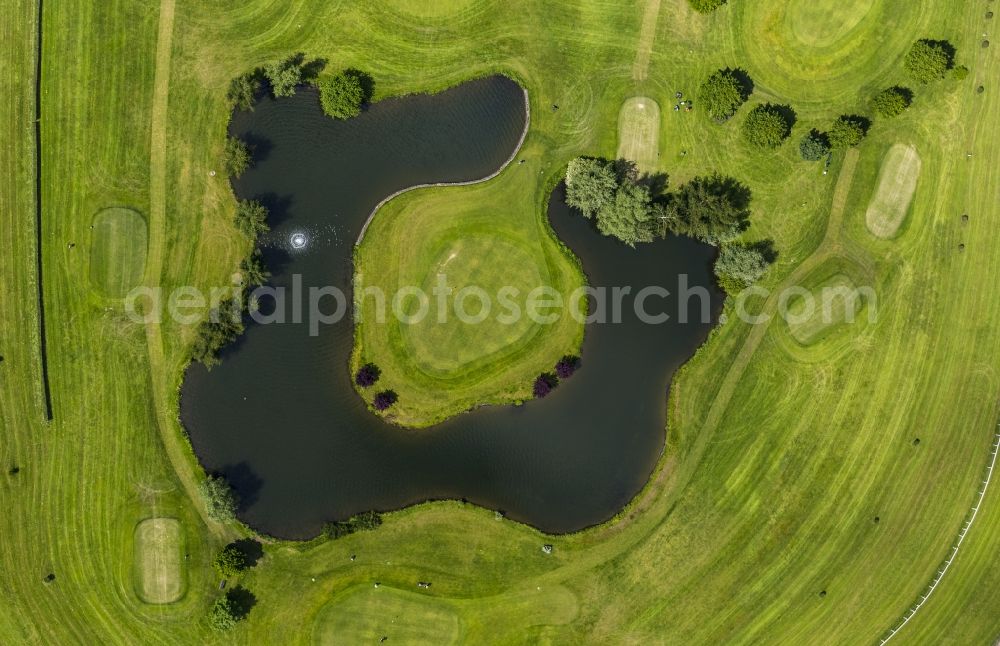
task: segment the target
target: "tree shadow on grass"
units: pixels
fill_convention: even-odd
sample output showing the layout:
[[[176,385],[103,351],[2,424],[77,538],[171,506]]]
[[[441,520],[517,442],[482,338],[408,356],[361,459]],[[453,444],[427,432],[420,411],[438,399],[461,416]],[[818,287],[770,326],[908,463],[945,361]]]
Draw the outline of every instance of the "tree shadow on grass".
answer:
[[[255,567],[259,561],[263,556],[263,549],[261,543],[251,538],[244,538],[233,542],[232,545],[244,556],[247,568]]]
[[[232,605],[234,617],[238,620],[243,620],[257,603],[257,597],[253,592],[239,585],[227,591],[226,595]]]
[[[740,86],[741,94],[743,101],[747,101],[754,91],[755,87],[753,80],[746,71],[741,68],[727,68],[723,71],[730,73],[738,82]]]

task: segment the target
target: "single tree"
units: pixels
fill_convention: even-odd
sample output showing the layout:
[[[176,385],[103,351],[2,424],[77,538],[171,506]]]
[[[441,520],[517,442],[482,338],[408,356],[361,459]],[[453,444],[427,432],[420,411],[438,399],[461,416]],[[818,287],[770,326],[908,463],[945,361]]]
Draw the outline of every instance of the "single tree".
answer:
[[[558,384],[558,379],[553,373],[541,373],[535,380],[533,386],[533,393],[535,398],[543,398],[549,394]]]
[[[269,229],[268,221],[269,211],[262,203],[256,200],[242,200],[238,202],[234,218],[234,222],[238,229],[252,240],[256,240],[259,235],[268,231]]]
[[[597,228],[604,235],[615,237],[632,247],[641,242],[651,242],[654,238],[655,224],[650,193],[646,186],[625,182],[617,188],[613,202],[603,207],[597,214]]]
[[[913,93],[908,89],[898,86],[894,86],[881,91],[872,98],[872,109],[877,115],[888,118],[900,115],[911,105]]]
[[[830,145],[828,140],[826,134],[814,129],[802,137],[799,148],[802,159],[808,161],[817,161],[828,155],[830,151]]]
[[[359,115],[365,98],[365,93],[359,76],[349,71],[345,71],[322,79],[319,84],[320,102],[324,113],[333,118],[340,119],[348,119]]]
[[[387,390],[377,393],[373,400],[373,407],[379,411],[385,411],[398,401],[398,396],[393,390]]]
[[[241,140],[235,137],[228,137],[224,149],[222,162],[227,175],[234,177],[239,177],[250,167],[252,160],[252,156],[248,145]]]
[[[698,95],[699,105],[704,106],[714,120],[721,123],[732,117],[743,103],[749,98],[749,94],[738,76],[736,71],[731,69],[723,69],[712,73],[699,88]]]
[[[602,159],[579,157],[569,162],[566,173],[566,204],[579,209],[587,218],[592,217],[600,210],[613,202],[615,198],[615,192],[618,186],[618,180],[612,163]]]
[[[768,269],[769,263],[763,252],[756,247],[738,244],[723,245],[714,266],[714,272],[719,279],[720,285],[730,293],[735,293],[756,283]]]
[[[759,104],[748,113],[743,125],[743,136],[754,147],[764,149],[776,148],[788,137],[791,131],[791,125],[782,107],[766,104]]]
[[[245,555],[236,545],[231,543],[223,548],[217,555],[213,562],[213,566],[222,577],[229,577],[234,576],[248,567],[247,560]]]
[[[927,39],[922,39],[915,42],[904,58],[904,67],[913,79],[923,84],[942,78],[952,66],[954,57],[954,47],[946,41],[938,41]]]
[[[270,63],[264,67],[264,74],[270,83],[274,97],[283,97],[295,95],[296,88],[302,81],[301,55],[295,55],[284,60]]]
[[[234,492],[226,480],[220,476],[209,476],[200,484],[200,493],[206,508],[208,516],[214,520],[224,522],[231,520],[235,517],[237,506],[237,499]]]
[[[865,137],[867,130],[867,122],[864,118],[851,115],[845,115],[838,118],[831,127],[828,133],[828,138],[832,149],[840,149],[858,145]]]
[[[192,359],[200,362],[209,369],[220,362],[218,354],[221,348],[235,340],[244,330],[242,305],[236,298],[229,298],[219,303],[210,313],[208,318],[199,324],[192,350]]]
[[[216,600],[212,608],[210,614],[210,625],[214,630],[222,632],[232,629],[238,621],[237,612],[229,595],[228,594]]]
[[[359,368],[355,376],[355,381],[358,386],[365,388],[372,386],[380,379],[381,372],[377,365],[373,363],[366,363]]]
[[[965,80],[969,75],[970,71],[969,68],[964,65],[955,66],[951,71],[953,78],[959,81]]]
[[[666,210],[669,215],[672,231],[677,234],[689,236],[716,245],[732,240],[741,233],[746,226],[750,213],[748,207],[751,195],[748,189],[735,180],[717,175],[696,177],[668,195]]]
[[[580,357],[573,355],[565,355],[556,364],[555,368],[556,374],[560,379],[568,378],[574,374],[581,364]]]
[[[257,72],[251,72],[236,77],[231,80],[227,95],[227,99],[232,106],[236,109],[246,111],[252,111],[258,93],[260,89],[260,81]]]
[[[688,0],[693,9],[700,13],[709,13],[726,3],[726,0]]]
[[[270,274],[265,267],[263,261],[263,257],[260,249],[255,248],[241,261],[240,270],[241,281],[245,288],[250,289],[264,284],[270,276]]]

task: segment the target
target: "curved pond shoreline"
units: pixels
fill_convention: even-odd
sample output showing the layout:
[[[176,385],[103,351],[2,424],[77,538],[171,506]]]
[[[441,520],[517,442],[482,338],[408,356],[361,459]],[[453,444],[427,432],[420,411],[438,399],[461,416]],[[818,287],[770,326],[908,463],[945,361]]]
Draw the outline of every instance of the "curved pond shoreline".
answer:
[[[355,392],[347,370],[330,370],[331,365],[347,365],[354,346],[354,322],[349,318],[311,339],[296,325],[252,326],[212,372],[191,365],[182,387],[181,416],[196,453],[207,470],[225,473],[242,498],[241,520],[264,533],[293,540],[314,536],[322,523],[369,509],[393,510],[431,500],[455,499],[503,511],[511,518],[554,534],[575,531],[613,518],[642,490],[664,450],[666,394],[673,371],[692,355],[712,326],[588,326],[583,343],[584,367],[546,400],[525,405],[479,408],[416,433],[406,433],[370,414]],[[516,157],[526,134],[525,91],[509,80],[495,77],[467,83],[434,96],[417,95],[377,103],[355,122],[334,123],[321,115],[312,95],[278,102],[265,100],[254,113],[234,117],[233,132],[264,143],[262,160],[234,185],[240,198],[261,197],[274,205],[273,246],[266,250],[275,286],[287,286],[292,274],[301,274],[305,284],[336,285],[350,293],[355,231],[371,218],[378,197],[423,184],[477,182],[496,175]],[[714,285],[709,265],[714,250],[693,241],[673,238],[633,250],[601,236],[563,204],[558,191],[549,198],[549,219],[554,236],[581,259],[591,285],[658,284],[682,272],[691,275],[693,284]],[[279,247],[288,232],[306,228],[315,244],[300,254]],[[634,384],[623,384],[620,375],[637,366]],[[406,144],[406,163],[398,164],[400,140]],[[420,163],[421,157],[435,161],[434,169]],[[648,367],[650,355],[665,357]]]
[[[382,199],[372,210],[363,225],[354,246],[360,246],[368,229],[377,212],[391,200],[407,192],[423,188],[437,187],[464,186],[474,185],[488,181],[500,175],[510,164],[516,158],[522,147],[530,128],[530,99],[527,89],[523,89],[524,97],[525,124],[520,138],[511,154],[503,164],[493,172],[486,176],[478,179],[454,182],[438,182],[418,184],[398,190]]]

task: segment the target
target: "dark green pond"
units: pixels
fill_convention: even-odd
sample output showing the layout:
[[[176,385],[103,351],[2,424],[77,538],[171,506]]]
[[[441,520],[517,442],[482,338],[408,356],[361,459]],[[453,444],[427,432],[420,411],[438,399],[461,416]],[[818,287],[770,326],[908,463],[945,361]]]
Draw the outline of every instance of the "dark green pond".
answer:
[[[369,509],[390,510],[432,499],[464,499],[553,533],[569,532],[601,522],[616,514],[643,487],[664,447],[666,398],[671,377],[705,339],[712,322],[678,323],[676,298],[650,298],[646,310],[671,313],[667,324],[641,323],[630,306],[624,307],[622,323],[587,325],[580,370],[548,397],[519,407],[486,407],[418,432],[388,425],[369,413],[351,385],[348,364],[353,342],[350,316],[310,337],[307,322],[249,326],[245,335],[223,354],[223,364],[208,372],[198,363],[189,368],[181,393],[181,416],[198,456],[208,471],[225,473],[241,497],[240,518],[259,530],[278,537],[305,538],[315,535],[323,523]],[[240,198],[260,198],[272,208],[272,230],[264,242],[273,285],[290,287],[297,273],[305,287],[334,285],[350,293],[353,244],[371,208],[391,192],[416,183],[471,180],[490,174],[513,153],[525,124],[522,89],[503,77],[469,82],[435,96],[414,96],[380,102],[356,119],[341,123],[322,116],[314,92],[302,90],[294,98],[262,101],[254,112],[236,114],[231,130],[257,146],[257,163],[234,185]],[[712,320],[722,300],[711,276],[712,247],[675,237],[633,249],[599,235],[586,220],[565,206],[557,189],[549,204],[549,217],[556,232],[582,260],[591,286],[631,286],[634,293],[646,285],[662,285],[676,295],[679,275],[710,290]],[[287,242],[295,231],[308,234],[307,247],[294,251]]]

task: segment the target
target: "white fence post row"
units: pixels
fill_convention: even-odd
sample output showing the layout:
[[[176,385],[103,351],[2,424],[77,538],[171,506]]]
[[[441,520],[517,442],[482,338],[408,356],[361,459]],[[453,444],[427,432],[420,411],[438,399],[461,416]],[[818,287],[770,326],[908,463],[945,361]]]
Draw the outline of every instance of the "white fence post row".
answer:
[[[885,644],[897,634],[926,602],[948,570],[960,547],[969,529],[972,525],[976,517],[990,483],[998,452],[1000,448],[1000,430],[998,430],[991,446],[991,458],[987,468],[986,478],[983,482],[982,490],[978,492],[976,501],[970,510],[971,514],[959,532],[957,544],[953,545],[950,557],[945,561],[944,566],[933,579],[929,587],[918,603],[907,612],[900,623],[889,631],[887,635],[880,640],[880,646]]]

